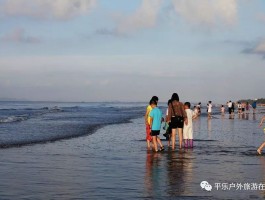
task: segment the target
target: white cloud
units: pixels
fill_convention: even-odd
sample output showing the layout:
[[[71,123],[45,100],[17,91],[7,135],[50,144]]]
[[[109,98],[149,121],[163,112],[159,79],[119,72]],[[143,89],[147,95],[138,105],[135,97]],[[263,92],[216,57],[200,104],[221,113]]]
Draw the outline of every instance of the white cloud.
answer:
[[[182,17],[189,22],[190,22],[197,25],[204,25],[212,27],[221,22],[227,25],[234,25],[237,19],[237,0],[172,0],[173,5],[176,12],[180,17]]]
[[[25,16],[37,18],[42,19],[50,19],[65,20],[81,14],[86,14],[90,9],[94,7],[96,3],[96,0],[4,0],[0,5],[0,16]]]
[[[24,43],[39,43],[40,41],[40,39],[36,37],[28,36],[26,34],[24,29],[20,28],[17,28],[15,29],[1,37],[0,40],[6,42]]]
[[[137,9],[135,13],[124,18],[125,19],[120,20],[116,31],[121,34],[129,33],[144,28],[151,28],[155,26],[156,25],[157,17],[159,11],[161,6],[162,0],[142,0],[142,2],[141,6]]]

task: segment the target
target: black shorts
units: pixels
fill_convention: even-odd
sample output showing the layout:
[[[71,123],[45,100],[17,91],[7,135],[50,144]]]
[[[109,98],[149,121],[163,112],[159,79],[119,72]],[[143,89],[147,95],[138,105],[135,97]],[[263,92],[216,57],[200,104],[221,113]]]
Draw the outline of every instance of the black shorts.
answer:
[[[179,128],[183,128],[184,124],[184,118],[179,116],[174,116],[176,117],[172,117],[171,120],[171,128],[174,129]]]
[[[152,130],[151,132],[151,136],[158,136],[160,134],[160,130]]]

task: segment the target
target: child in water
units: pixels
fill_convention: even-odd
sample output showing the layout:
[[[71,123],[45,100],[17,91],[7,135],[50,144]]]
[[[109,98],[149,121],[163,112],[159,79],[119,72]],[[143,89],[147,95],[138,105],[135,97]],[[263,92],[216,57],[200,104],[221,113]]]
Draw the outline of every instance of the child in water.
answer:
[[[184,147],[187,148],[193,148],[193,126],[192,124],[193,112],[190,108],[190,102],[185,102],[184,106],[185,112],[186,112],[188,121],[185,123],[184,124],[183,133],[184,143]]]
[[[165,119],[166,118],[165,124],[163,128],[163,129],[167,131],[165,132],[167,133],[163,134],[166,138],[166,139],[168,142],[168,146],[170,146],[171,134],[171,130],[172,132],[170,124],[168,121],[168,109],[167,107],[166,115]],[[171,103],[171,100],[172,99],[168,100],[168,107]]]
[[[221,109],[221,114],[224,115],[225,113],[225,109],[224,105],[222,105],[220,111]]]
[[[151,102],[154,101],[158,102],[158,100],[159,100],[157,96],[153,96],[150,101],[149,104],[146,109],[145,119],[146,131],[146,138],[147,148],[149,149],[151,148],[151,144],[150,144],[152,141],[151,131],[150,122],[150,116],[149,116],[152,109]]]
[[[160,146],[160,151],[163,151],[164,149],[164,148],[159,137],[161,127],[162,119],[162,114],[161,110],[157,107],[157,102],[153,100],[151,102],[152,111],[150,113],[150,122],[151,132],[152,140],[155,152],[158,152],[158,147],[157,142]]]
[[[262,151],[262,150],[265,146],[265,142],[263,142],[260,146],[257,151],[260,156]],[[264,118],[262,118],[260,123],[259,126],[261,127],[263,123],[265,120],[265,116],[262,117]],[[264,134],[265,132],[265,127],[264,129]]]

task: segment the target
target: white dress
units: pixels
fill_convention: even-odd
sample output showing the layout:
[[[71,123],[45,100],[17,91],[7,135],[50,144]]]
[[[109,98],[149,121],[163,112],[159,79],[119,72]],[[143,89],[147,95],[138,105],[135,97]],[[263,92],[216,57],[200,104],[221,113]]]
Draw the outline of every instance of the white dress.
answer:
[[[190,109],[186,109],[185,111],[187,115],[188,123],[188,124],[187,126],[184,122],[183,135],[183,139],[193,139],[193,128],[192,121],[193,111]]]

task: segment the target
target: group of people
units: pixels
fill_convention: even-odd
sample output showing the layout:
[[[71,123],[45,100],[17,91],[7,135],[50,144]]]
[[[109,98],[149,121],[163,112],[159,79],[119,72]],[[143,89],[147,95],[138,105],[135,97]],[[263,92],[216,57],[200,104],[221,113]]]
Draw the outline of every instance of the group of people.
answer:
[[[248,102],[244,103],[240,102],[237,103],[237,106],[238,114],[246,114],[244,113],[248,114],[250,113],[250,109],[252,106],[253,112],[254,115],[256,112],[257,102],[256,100],[251,104]],[[233,115],[235,113],[235,109],[236,103],[235,103],[230,100],[231,101],[227,102],[228,111],[230,115]],[[224,112],[223,110],[222,115]],[[222,106],[223,108],[223,105]]]
[[[194,117],[193,112],[190,108],[191,106],[190,102],[183,103],[179,101],[179,97],[177,93],[173,93],[171,98],[168,102],[168,106],[165,118],[163,118],[161,110],[157,106],[159,100],[157,96],[153,96],[150,101],[147,107],[145,116],[146,132],[146,140],[148,149],[150,149],[152,144],[155,152],[162,151],[164,150],[164,147],[159,136],[161,127],[163,120],[165,123],[165,127],[167,135],[169,147],[171,141],[172,149],[174,150],[176,146],[176,136],[178,133],[179,143],[180,150],[183,146],[183,139],[184,141],[184,147],[189,148],[187,147],[193,148],[193,135],[192,120]],[[158,144],[160,148],[158,150]]]
[[[159,99],[157,96],[153,96],[150,101],[147,107],[145,116],[146,134],[147,149],[152,149],[156,152],[164,150],[164,147],[159,136],[161,128],[162,122],[165,122],[164,130],[167,132],[163,135],[168,139],[168,146],[172,145],[172,149],[174,150],[176,146],[176,135],[178,135],[180,150],[183,146],[186,148],[193,148],[193,131],[192,120],[199,116],[201,112],[201,102],[194,106],[194,111],[191,110],[191,106],[190,102],[183,103],[179,101],[179,97],[177,93],[173,93],[171,99],[168,100],[168,106],[165,118],[163,116],[161,110],[157,107]],[[244,107],[248,111],[250,106],[248,102],[243,106],[239,101],[238,106],[238,114],[244,113]],[[227,104],[229,113],[231,116],[234,112],[234,104],[231,100]],[[208,118],[211,118],[212,106],[212,102],[208,101],[207,108]],[[265,146],[265,142],[263,142],[257,150],[258,154],[261,154],[262,150]],[[221,114],[225,114],[225,108],[223,104],[221,107]],[[253,113],[255,113],[256,105],[255,103],[252,105],[253,109]],[[261,120],[260,125],[261,127],[265,120],[265,116]],[[150,147],[152,143],[153,147]],[[184,145],[182,144],[184,140]],[[264,130],[265,133],[265,127]]]

